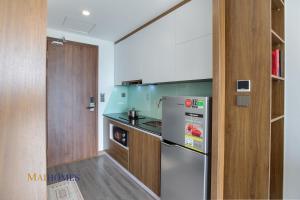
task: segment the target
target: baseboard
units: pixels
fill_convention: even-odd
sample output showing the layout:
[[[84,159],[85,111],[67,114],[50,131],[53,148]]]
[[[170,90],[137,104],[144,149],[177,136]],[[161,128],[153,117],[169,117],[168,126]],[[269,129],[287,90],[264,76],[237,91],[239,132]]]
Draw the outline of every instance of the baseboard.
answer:
[[[160,197],[158,196],[151,190],[139,180],[134,176],[126,169],[115,160],[108,154],[106,152],[102,152],[101,155],[105,155],[106,156],[120,168],[125,174],[140,186],[149,194],[155,199],[158,200],[160,200]]]
[[[100,156],[105,154],[105,151],[98,151],[97,154],[97,156]]]
[[[78,162],[92,159],[100,156],[103,155],[104,151],[97,151],[95,155],[88,157],[75,160],[71,161],[58,164],[49,166],[47,163],[47,168],[58,167],[62,165],[72,164]]]

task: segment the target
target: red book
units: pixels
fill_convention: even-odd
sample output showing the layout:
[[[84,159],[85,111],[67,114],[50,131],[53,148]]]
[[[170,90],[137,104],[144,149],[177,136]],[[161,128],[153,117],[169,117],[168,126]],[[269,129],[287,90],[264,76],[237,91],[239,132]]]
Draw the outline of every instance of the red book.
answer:
[[[274,51],[273,49],[272,56],[272,75],[279,76],[280,74],[279,75],[280,69],[280,51],[279,49],[275,49]]]
[[[276,75],[276,55],[275,51],[272,51],[272,75]]]

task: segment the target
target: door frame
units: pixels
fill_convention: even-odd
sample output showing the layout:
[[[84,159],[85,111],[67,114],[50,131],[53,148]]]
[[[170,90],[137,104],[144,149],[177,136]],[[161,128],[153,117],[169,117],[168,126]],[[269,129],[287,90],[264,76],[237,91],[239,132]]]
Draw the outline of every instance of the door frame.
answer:
[[[96,157],[98,156],[99,148],[99,122],[99,45],[84,43],[79,41],[71,40],[65,40],[65,42],[70,43],[74,43],[85,46],[92,46],[96,47],[97,51],[96,61],[97,65],[96,70],[96,98],[95,96],[96,102],[96,110],[95,108],[96,116],[96,154],[90,158]],[[61,40],[61,38],[47,36],[46,41],[46,89],[46,165],[48,168],[48,40]],[[82,160],[89,159],[87,158],[83,159],[80,159],[69,162],[62,164],[66,164],[76,162]],[[53,167],[55,166],[50,166]]]

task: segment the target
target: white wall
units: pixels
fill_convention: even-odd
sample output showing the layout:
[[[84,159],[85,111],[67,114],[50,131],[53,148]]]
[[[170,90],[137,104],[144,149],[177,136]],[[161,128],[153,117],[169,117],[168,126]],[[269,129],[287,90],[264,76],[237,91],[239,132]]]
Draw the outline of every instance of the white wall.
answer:
[[[67,41],[68,40],[83,43],[95,45],[99,46],[99,67],[98,72],[99,82],[98,89],[99,87],[98,94],[100,100],[100,93],[105,93],[105,102],[103,103],[98,102],[98,142],[99,146],[98,147],[98,151],[103,150],[103,116],[104,110],[107,105],[108,100],[113,90],[114,86],[114,43],[112,42],[99,39],[95,38],[88,37],[76,34],[52,29],[48,29],[46,34],[50,37],[59,38],[65,37]]]
[[[300,91],[299,87],[300,75],[300,28],[299,24],[300,18],[300,0],[286,0],[286,61],[286,109],[285,132],[285,150],[284,181],[284,199],[300,199],[300,107]]]

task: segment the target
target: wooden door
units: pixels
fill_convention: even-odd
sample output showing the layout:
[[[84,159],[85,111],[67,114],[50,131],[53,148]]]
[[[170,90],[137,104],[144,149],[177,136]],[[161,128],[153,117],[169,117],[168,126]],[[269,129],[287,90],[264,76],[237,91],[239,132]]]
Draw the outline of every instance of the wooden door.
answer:
[[[98,56],[98,48],[94,46],[72,42],[67,42],[62,45],[56,45],[52,43],[57,39],[48,38],[47,45],[47,135],[47,161],[48,167],[83,159],[89,158],[96,155],[97,149],[97,108],[93,112],[87,109],[90,101],[90,97],[94,97],[94,101],[97,102],[97,78]]]

